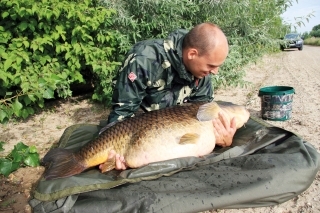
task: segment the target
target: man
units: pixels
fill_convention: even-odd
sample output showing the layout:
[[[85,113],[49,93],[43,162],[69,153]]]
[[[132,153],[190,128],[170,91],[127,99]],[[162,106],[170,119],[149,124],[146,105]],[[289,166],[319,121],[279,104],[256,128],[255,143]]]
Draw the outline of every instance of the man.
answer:
[[[224,34],[218,26],[210,23],[203,23],[196,26],[189,32],[185,30],[177,30],[169,35],[166,39],[157,39],[142,41],[138,43],[128,52],[128,56],[119,72],[115,86],[112,99],[113,110],[110,114],[108,120],[109,123],[118,121],[133,116],[140,107],[146,111],[155,110],[187,102],[202,101],[207,101],[209,102],[213,100],[213,89],[210,74],[218,74],[218,70],[225,60],[228,54],[228,43]],[[224,147],[231,145],[236,129],[235,119],[228,121],[222,112],[217,119],[213,119],[214,133],[216,137],[216,144]],[[120,156],[111,150],[108,159],[116,158],[116,169],[126,169],[124,156]]]

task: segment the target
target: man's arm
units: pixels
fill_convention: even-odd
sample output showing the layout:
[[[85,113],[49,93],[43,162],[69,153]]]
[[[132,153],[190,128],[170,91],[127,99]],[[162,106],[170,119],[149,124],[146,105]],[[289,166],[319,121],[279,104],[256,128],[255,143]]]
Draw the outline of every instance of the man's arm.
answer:
[[[123,68],[119,71],[113,92],[112,99],[112,110],[108,118],[108,123],[121,120],[133,116],[135,112],[139,109],[141,103],[146,94],[146,73],[140,71],[145,69],[143,67],[144,65],[141,58],[129,56],[125,63]]]

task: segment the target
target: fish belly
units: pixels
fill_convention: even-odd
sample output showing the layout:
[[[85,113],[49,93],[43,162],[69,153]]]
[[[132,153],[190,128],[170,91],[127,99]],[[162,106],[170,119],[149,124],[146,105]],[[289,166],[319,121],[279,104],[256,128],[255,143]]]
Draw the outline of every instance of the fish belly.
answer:
[[[197,124],[187,128],[174,128],[170,130],[159,132],[150,131],[150,134],[146,134],[146,138],[140,140],[138,144],[130,147],[125,155],[126,162],[129,167],[133,168],[137,168],[153,162],[163,161],[176,158],[187,157],[192,157],[190,156],[199,157],[211,153],[215,146],[215,134],[214,136],[212,121],[209,122],[198,122]],[[195,133],[199,135],[199,138],[194,142],[181,144],[180,139],[183,135],[188,133]]]

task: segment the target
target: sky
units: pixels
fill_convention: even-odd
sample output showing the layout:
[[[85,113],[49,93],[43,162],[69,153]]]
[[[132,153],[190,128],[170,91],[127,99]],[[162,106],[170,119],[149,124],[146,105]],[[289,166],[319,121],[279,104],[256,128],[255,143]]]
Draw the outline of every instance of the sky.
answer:
[[[313,11],[314,16],[310,18],[308,23],[305,19],[304,24],[306,25],[301,25],[301,27],[297,26],[297,32],[302,33],[306,32],[310,32],[314,26],[320,24],[320,0],[298,0],[298,3],[294,0],[292,6],[288,8],[286,12],[282,14],[283,20],[287,22],[288,23],[294,24],[295,22],[294,18],[297,17],[304,17],[306,16]]]

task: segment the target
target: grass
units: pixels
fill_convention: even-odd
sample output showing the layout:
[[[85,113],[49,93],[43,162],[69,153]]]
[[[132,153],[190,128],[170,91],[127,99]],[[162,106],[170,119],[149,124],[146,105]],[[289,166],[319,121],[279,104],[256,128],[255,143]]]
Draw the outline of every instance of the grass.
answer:
[[[319,46],[320,46],[320,38],[318,37],[311,37],[313,38],[308,38],[304,40],[304,44],[308,45]]]

